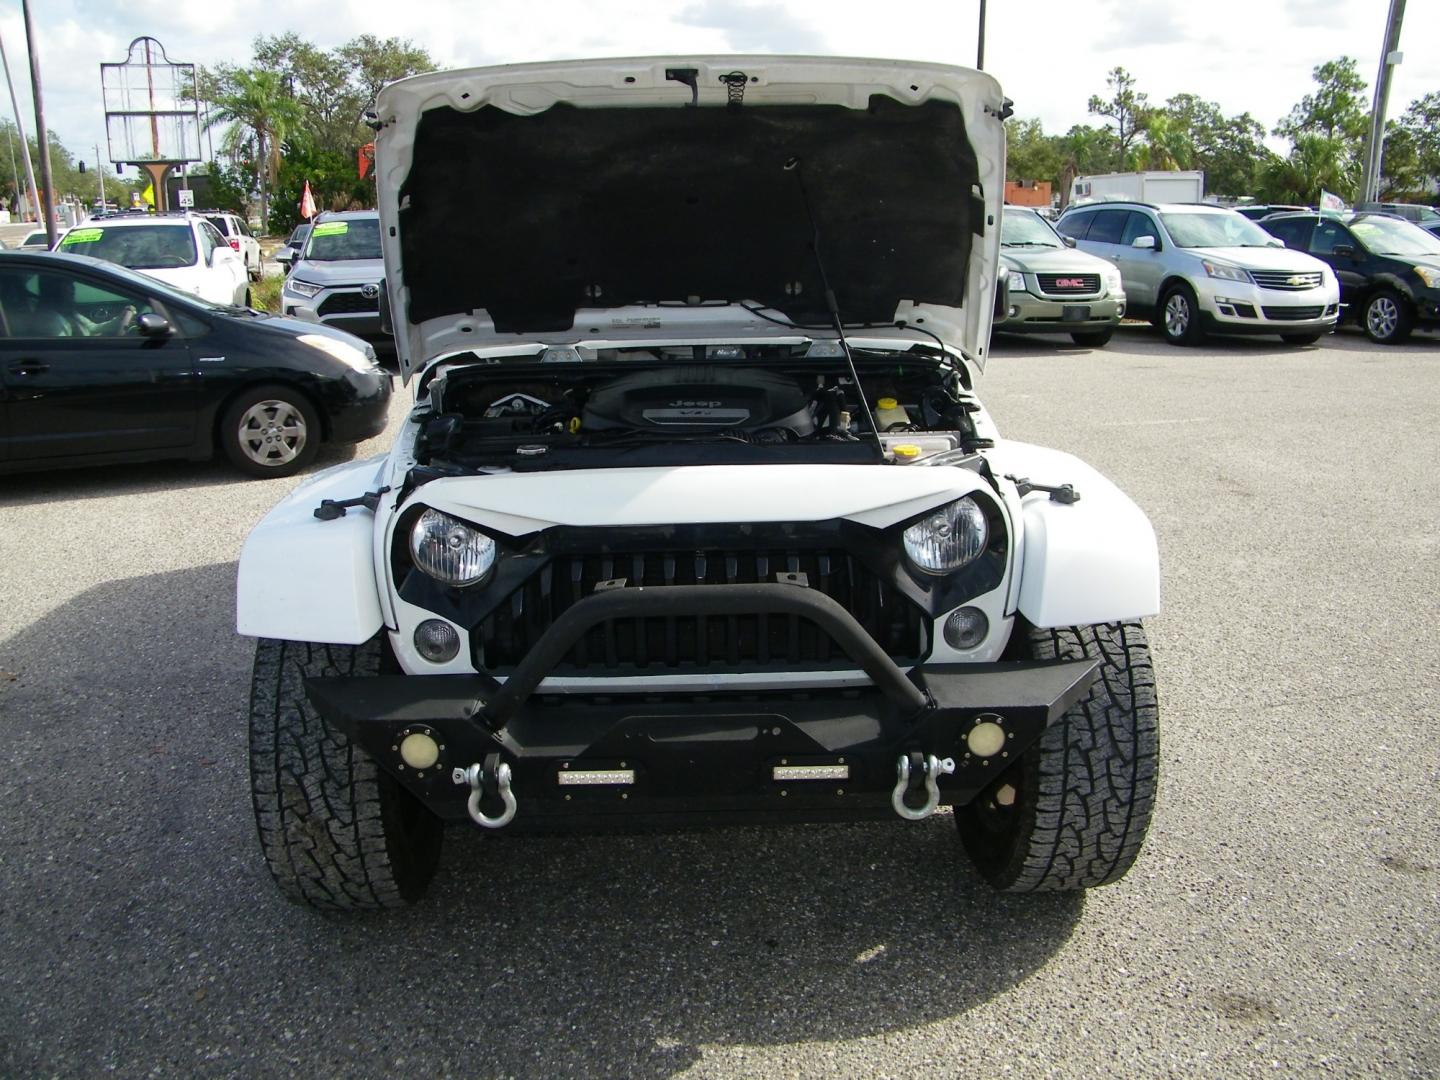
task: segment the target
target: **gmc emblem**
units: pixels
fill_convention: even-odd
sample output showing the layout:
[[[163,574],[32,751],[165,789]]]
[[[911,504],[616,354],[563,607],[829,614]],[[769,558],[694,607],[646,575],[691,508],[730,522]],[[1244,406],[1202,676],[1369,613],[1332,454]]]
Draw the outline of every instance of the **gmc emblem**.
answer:
[[[1083,278],[1057,278],[1055,283],[1057,288],[1084,288],[1086,283]]]

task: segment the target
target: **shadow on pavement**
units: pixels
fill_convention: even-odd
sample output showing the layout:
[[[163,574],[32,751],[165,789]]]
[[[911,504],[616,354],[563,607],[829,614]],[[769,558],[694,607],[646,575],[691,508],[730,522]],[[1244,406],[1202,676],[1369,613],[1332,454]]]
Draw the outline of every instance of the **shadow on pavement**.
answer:
[[[5,737],[0,806],[0,953],[7,957],[0,1007],[0,1074],[178,1071],[190,1075],[245,1073],[669,1076],[699,1059],[703,1045],[740,1046],[848,1039],[904,1029],[961,1014],[1022,981],[1065,945],[1084,907],[1079,896],[997,897],[969,871],[948,816],[927,821],[592,837],[517,838],[453,829],[431,896],[406,913],[327,917],[282,902],[261,864],[249,807],[244,717],[251,643],[232,634],[234,564],[221,564],[104,584],[84,592],[0,646],[0,727]]]

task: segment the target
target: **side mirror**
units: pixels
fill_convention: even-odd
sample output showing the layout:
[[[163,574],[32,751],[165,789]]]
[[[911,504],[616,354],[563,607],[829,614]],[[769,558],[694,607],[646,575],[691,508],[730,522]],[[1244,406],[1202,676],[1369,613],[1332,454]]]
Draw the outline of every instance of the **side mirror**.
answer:
[[[386,283],[383,278],[379,283],[378,309],[381,332],[387,335],[394,337],[394,328]]]
[[[1354,258],[1356,254],[1356,250],[1353,246],[1346,244],[1340,244],[1333,247],[1332,252],[1336,257]]]
[[[148,312],[138,316],[136,320],[136,326],[140,335],[147,338],[157,338],[168,337],[172,332],[172,327],[168,320],[162,316],[152,312]]]
[[[1068,236],[1062,236],[1062,241],[1067,248],[1076,248],[1077,242],[1074,237]]]
[[[296,255],[295,250],[287,245],[284,245],[271,256],[274,261],[283,264],[289,264],[295,259]]]
[[[1149,235],[1144,235],[1136,237],[1132,242],[1131,247],[1137,249],[1158,250],[1158,243],[1156,237]]]
[[[1284,242],[1278,238],[1273,237],[1266,241],[1266,246],[1274,248],[1282,248],[1286,246]]]

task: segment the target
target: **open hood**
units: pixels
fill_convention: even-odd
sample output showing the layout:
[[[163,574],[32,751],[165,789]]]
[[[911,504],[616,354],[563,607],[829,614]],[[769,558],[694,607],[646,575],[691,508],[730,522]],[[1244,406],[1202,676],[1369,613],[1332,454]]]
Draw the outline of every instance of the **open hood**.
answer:
[[[995,79],[980,72],[931,64],[824,58],[735,56],[622,59],[519,65],[428,74],[396,82],[380,92],[375,108],[377,187],[389,295],[401,369],[406,377],[432,360],[462,350],[534,343],[571,346],[788,335],[774,320],[796,324],[809,337],[833,337],[814,237],[841,317],[857,336],[931,341],[936,334],[978,369],[987,347],[994,299],[1004,171],[1004,101]],[[895,330],[897,319],[919,329]]]

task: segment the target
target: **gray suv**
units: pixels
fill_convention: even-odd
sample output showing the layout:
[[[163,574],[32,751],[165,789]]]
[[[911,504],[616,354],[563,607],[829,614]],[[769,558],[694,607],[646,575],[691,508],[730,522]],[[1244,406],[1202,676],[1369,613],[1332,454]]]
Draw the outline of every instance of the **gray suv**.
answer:
[[[1339,284],[1332,270],[1318,259],[1286,249],[1263,229],[1235,211],[1206,204],[1149,204],[1124,202],[1083,205],[1067,212],[1055,226],[1060,234],[1073,238],[1080,249],[1110,261],[1119,268],[1130,315],[1152,320],[1171,344],[1196,345],[1207,333],[1278,335],[1289,344],[1309,344],[1333,330],[1339,315]]]
[[[284,315],[336,327],[369,341],[379,353],[393,351],[393,339],[381,329],[378,300],[385,270],[381,254],[379,217],[376,210],[324,213],[315,219],[309,234],[284,283],[281,296]]]

